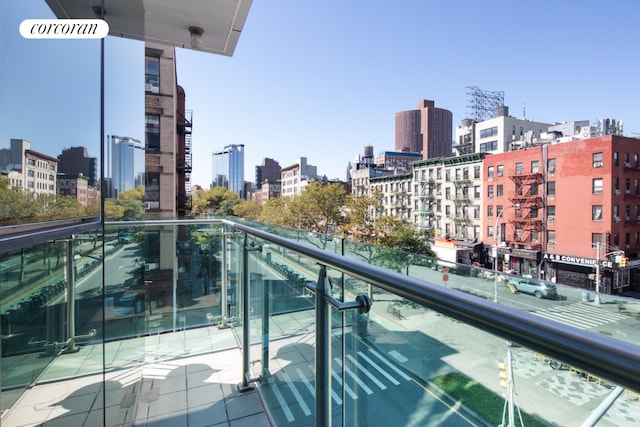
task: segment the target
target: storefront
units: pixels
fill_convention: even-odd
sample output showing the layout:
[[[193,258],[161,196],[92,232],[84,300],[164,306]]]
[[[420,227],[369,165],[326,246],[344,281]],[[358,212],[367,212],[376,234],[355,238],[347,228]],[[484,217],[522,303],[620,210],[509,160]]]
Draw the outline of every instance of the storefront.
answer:
[[[582,257],[564,254],[542,253],[542,267],[546,280],[584,289],[595,291],[596,283],[596,275],[598,260],[594,258]],[[638,267],[638,262],[631,261],[627,268],[620,268],[617,262],[607,259],[599,259],[600,285],[599,292],[605,294],[616,294],[628,289]]]

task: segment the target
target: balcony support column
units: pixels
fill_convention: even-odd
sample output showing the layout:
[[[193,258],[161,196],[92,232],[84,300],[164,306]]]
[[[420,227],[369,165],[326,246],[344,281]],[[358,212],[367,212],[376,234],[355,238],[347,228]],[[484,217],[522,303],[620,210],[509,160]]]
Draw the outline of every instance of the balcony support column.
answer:
[[[318,427],[325,427],[330,425],[331,421],[331,373],[330,369],[331,351],[330,333],[331,307],[325,298],[326,296],[326,266],[321,266],[315,291],[316,307],[316,352],[315,356],[316,378],[316,421],[315,425]]]
[[[250,383],[256,381],[251,379],[250,370],[250,316],[251,312],[250,301],[250,285],[249,262],[249,252],[256,251],[262,251],[262,246],[255,246],[252,242],[249,246],[247,233],[245,233],[243,242],[242,293],[242,353],[243,361],[241,391],[247,391],[254,388]]]

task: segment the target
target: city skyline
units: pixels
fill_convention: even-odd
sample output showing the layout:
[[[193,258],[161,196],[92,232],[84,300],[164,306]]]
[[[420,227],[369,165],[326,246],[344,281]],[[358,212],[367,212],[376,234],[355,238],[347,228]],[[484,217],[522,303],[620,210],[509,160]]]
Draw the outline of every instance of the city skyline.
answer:
[[[420,99],[434,100],[437,106],[452,111],[454,130],[467,115],[467,87],[476,86],[488,91],[503,91],[512,116],[546,122],[613,118],[624,121],[625,136],[640,134],[640,120],[635,113],[635,100],[640,96],[640,89],[635,83],[636,45],[628,33],[639,6],[631,2],[615,2],[613,15],[602,16],[598,8],[541,1],[533,9],[525,4],[495,1],[490,4],[429,4],[417,1],[363,6],[331,2],[311,5],[292,2],[273,4],[254,3],[233,58],[177,49],[177,81],[186,91],[186,108],[193,111],[193,183],[207,188],[211,178],[211,158],[214,147],[236,144],[245,144],[245,181],[253,181],[254,167],[270,157],[285,167],[306,156],[320,174],[344,179],[347,165],[370,143],[376,153],[394,149],[395,113],[412,109]],[[99,155],[98,120],[73,124],[72,131],[65,125],[73,116],[99,110],[99,40],[25,40],[14,30],[23,19],[52,16],[41,1],[28,0],[19,9],[8,5],[0,18],[0,36],[4,52],[0,64],[3,126],[0,130],[0,144],[7,144],[11,138],[28,139],[40,152],[58,155],[65,147],[86,146],[91,157]],[[104,42],[107,56],[105,134],[127,135],[141,140],[144,136],[144,48],[143,43],[109,36]],[[33,117],[32,99],[50,106],[47,117]],[[68,55],[67,45],[86,50],[86,55]],[[49,64],[44,73],[40,62]],[[20,59],[10,64],[6,58]]]

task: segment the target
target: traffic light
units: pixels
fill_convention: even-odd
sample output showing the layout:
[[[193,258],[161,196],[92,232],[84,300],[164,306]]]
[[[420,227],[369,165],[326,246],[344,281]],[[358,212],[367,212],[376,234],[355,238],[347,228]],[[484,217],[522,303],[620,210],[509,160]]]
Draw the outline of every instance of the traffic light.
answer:
[[[619,264],[620,268],[622,268],[627,267],[628,263],[628,257],[624,256],[622,256],[621,255]]]
[[[498,364],[500,383],[499,383],[502,388],[508,388],[509,377],[508,370],[508,364],[504,362],[499,362]]]

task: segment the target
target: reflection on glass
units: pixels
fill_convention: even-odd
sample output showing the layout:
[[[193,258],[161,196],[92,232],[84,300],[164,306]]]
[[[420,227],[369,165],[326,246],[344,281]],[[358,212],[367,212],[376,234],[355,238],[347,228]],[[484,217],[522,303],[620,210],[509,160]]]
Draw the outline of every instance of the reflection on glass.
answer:
[[[17,28],[24,19],[54,17],[44,2],[32,0],[17,3],[4,7],[0,19],[0,98],[0,214],[0,225],[99,215],[99,183],[97,179],[100,150],[100,40],[74,40],[23,39]]]

